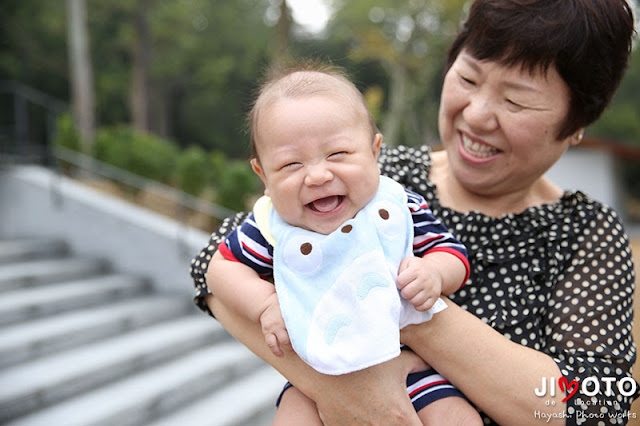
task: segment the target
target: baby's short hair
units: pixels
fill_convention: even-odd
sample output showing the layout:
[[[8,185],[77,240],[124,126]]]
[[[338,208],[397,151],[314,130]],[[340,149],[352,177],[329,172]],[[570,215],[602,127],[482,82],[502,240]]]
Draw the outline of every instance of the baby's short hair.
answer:
[[[258,123],[261,110],[277,100],[299,98],[321,94],[343,99],[352,103],[354,108],[362,114],[363,119],[367,121],[371,129],[372,136],[379,132],[374,120],[366,105],[364,97],[355,85],[348,77],[344,69],[330,63],[312,60],[308,60],[281,67],[276,67],[269,70],[266,74],[263,82],[258,89],[257,96],[247,117],[247,126],[250,132],[251,158],[258,158],[257,147],[257,137]]]

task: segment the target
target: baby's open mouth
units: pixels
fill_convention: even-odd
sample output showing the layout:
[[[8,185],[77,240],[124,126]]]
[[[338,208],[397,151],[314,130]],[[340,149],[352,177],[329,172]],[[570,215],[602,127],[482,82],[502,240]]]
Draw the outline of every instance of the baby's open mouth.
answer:
[[[309,203],[307,205],[310,209],[317,212],[324,213],[330,212],[336,209],[340,204],[345,196],[337,195],[332,196],[320,198]]]

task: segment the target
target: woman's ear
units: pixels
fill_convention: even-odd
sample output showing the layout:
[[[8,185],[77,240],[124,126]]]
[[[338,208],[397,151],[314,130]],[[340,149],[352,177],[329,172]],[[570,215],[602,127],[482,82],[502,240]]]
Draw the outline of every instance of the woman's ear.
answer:
[[[582,141],[584,137],[584,128],[581,128],[572,136],[571,143],[572,146],[576,146],[580,144]]]

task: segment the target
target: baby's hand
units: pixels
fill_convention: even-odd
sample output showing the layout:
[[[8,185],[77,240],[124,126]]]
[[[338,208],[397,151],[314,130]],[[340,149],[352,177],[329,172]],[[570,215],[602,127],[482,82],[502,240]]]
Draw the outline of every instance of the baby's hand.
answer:
[[[401,296],[411,302],[417,311],[425,311],[431,308],[440,296],[442,291],[442,276],[439,270],[433,267],[430,262],[423,258],[417,257],[408,257],[402,261],[398,272],[397,285],[400,290]]]
[[[286,329],[284,321],[282,317],[276,293],[274,292],[267,301],[266,306],[259,319],[265,340],[272,353],[278,357],[285,357],[281,346],[290,345],[290,341],[288,333]]]

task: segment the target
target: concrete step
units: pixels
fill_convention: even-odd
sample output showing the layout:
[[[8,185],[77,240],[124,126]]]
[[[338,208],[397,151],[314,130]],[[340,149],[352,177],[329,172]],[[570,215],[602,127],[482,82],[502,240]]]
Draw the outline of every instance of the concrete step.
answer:
[[[0,369],[62,350],[121,334],[131,330],[184,315],[192,309],[191,301],[170,296],[146,295],[102,306],[79,310],[18,324],[0,329]]]
[[[61,259],[51,259],[16,262],[8,264],[0,265],[0,292],[13,290],[24,287],[31,287],[46,284],[56,283],[104,273],[108,267],[107,263],[101,259],[79,258],[65,258]]]
[[[45,258],[57,258],[67,256],[69,251],[67,245],[61,240],[28,238],[26,239],[0,240],[0,264],[4,264],[12,262],[23,261]]]
[[[285,380],[230,336],[217,322],[197,312],[191,300],[182,296],[155,293],[149,283],[142,277],[111,272],[109,265],[102,260],[71,257],[67,246],[61,240],[28,239],[0,241],[0,425],[124,425],[185,426],[205,424],[236,426],[256,426],[270,424],[275,410],[274,404]]]
[[[0,298],[0,326],[30,320],[41,317],[69,311],[81,307],[86,307],[94,305],[103,305],[107,302],[133,296],[149,289],[147,283],[139,277],[121,274],[112,274],[94,277],[58,284],[16,290],[3,293]]]
[[[216,323],[201,315],[190,315],[179,319],[166,322],[96,343],[60,353],[34,361],[28,362],[0,372],[0,422],[21,416],[79,394],[109,383],[176,357],[207,344],[213,344],[216,340],[225,339],[229,335]]]
[[[261,361],[239,343],[231,340],[191,352],[178,359],[156,367],[113,384],[68,400],[57,405],[14,420],[6,425],[19,426],[59,425],[74,426],[103,426],[143,425],[155,419],[162,418],[183,407],[193,400],[197,400],[217,389],[225,389],[224,384],[232,381],[240,376],[251,375],[256,368],[265,369]],[[223,407],[227,410],[235,408],[253,412],[253,401],[242,401],[241,405]],[[199,422],[193,423],[168,423],[178,426],[205,424]],[[270,389],[275,387],[272,383],[278,379],[271,374]],[[209,411],[208,418],[217,417],[219,413]],[[265,384],[264,380],[254,384]],[[283,383],[281,378],[278,383]]]
[[[207,426],[232,426],[249,425],[254,426],[271,425],[275,411],[275,403],[286,381],[277,371],[266,365],[264,365],[253,373],[245,375],[241,378],[209,395],[199,399],[194,403],[183,407],[178,411],[148,425],[153,426],[196,425]]]

